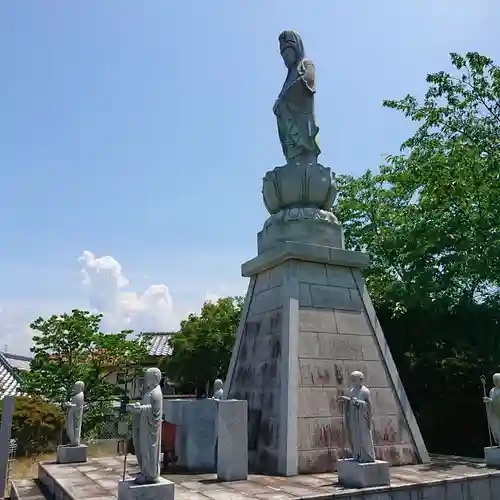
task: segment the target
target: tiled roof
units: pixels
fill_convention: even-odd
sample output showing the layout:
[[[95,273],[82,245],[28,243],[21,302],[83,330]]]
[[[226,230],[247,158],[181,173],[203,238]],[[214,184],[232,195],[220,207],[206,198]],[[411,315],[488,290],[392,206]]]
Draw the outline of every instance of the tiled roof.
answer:
[[[7,352],[1,352],[6,359],[12,367],[21,370],[26,371],[30,371],[30,363],[33,359],[32,357],[14,354]]]
[[[170,336],[174,333],[170,332],[160,332],[156,333],[152,332],[144,332],[140,334],[141,339],[142,338],[149,342],[150,342],[149,353],[150,356],[166,356],[172,354],[172,349],[168,341]]]
[[[19,395],[19,387],[21,381],[18,375],[13,371],[12,367],[9,362],[4,355],[0,353],[0,399],[2,399],[7,395]]]

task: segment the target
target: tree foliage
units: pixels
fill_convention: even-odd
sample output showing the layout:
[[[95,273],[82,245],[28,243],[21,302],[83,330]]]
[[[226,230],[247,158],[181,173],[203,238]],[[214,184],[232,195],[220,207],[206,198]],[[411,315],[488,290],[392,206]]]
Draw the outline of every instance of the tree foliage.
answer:
[[[416,133],[402,145],[402,154],[388,157],[378,173],[368,171],[360,177],[340,176],[339,183],[341,192],[335,209],[343,222],[349,247],[369,250],[373,260],[367,275],[376,302],[390,302],[394,308],[439,301],[448,307],[463,301],[472,301],[496,294],[500,273],[500,171],[499,167],[500,125],[500,70],[490,59],[473,52],[464,56],[450,54],[457,74],[438,72],[427,76],[429,87],[422,103],[410,94],[401,100],[384,101],[385,106],[402,112],[417,124]]]
[[[207,383],[212,383],[217,377],[224,378],[227,371],[235,339],[236,331],[241,313],[243,302],[242,297],[229,297],[219,299],[216,303],[207,302],[203,305],[200,315],[190,314],[187,320],[182,321],[179,332],[171,336],[172,355],[168,357],[164,369],[168,376],[188,392],[195,391],[199,394],[203,393]]]
[[[94,414],[93,408],[97,405],[101,405],[111,398],[121,395],[123,390],[108,380],[109,375],[128,369],[131,375],[147,354],[146,348],[141,341],[128,338],[132,331],[123,331],[119,333],[104,333],[99,330],[102,315],[74,309],[70,314],[54,315],[47,319],[40,317],[29,326],[38,333],[33,337],[34,346],[31,350],[35,354],[30,366],[30,371],[23,375],[22,391],[29,395],[45,398],[51,401],[61,403],[68,400],[72,386],[76,381],[81,380],[85,385],[85,399],[88,407],[86,413],[87,417]],[[98,411],[95,418],[99,416]]]
[[[480,453],[487,439],[485,422],[483,434],[469,424],[485,419],[479,377],[481,373],[490,374],[499,369],[500,353],[498,330],[500,311],[498,304],[500,273],[500,155],[500,71],[491,59],[475,53],[451,54],[453,73],[439,72],[427,76],[428,89],[421,103],[411,94],[400,100],[384,101],[385,106],[402,112],[416,124],[415,134],[403,143],[400,154],[388,157],[378,172],[368,171],[359,177],[339,176],[340,195],[335,208],[345,230],[347,247],[370,253],[371,263],[366,272],[367,283],[394,357],[430,451],[469,454]],[[455,435],[470,436],[466,442],[457,443]]]
[[[17,441],[17,454],[31,455],[55,450],[59,442],[61,431],[64,424],[64,415],[59,406],[35,397],[16,397],[12,421],[12,436]],[[2,410],[2,405],[0,402],[0,414]]]

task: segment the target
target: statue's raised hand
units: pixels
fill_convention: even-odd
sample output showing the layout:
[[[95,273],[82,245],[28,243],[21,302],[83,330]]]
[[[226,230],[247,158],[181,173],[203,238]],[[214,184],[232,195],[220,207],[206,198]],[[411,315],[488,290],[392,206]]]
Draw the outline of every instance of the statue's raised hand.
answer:
[[[492,401],[493,400],[489,397],[485,397],[487,396],[483,397],[483,402],[486,403],[491,403]]]

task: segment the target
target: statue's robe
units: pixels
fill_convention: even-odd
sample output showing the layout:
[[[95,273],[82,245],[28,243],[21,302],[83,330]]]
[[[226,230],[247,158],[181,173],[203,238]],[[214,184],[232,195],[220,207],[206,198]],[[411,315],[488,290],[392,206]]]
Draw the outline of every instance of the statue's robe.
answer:
[[[293,67],[289,68],[287,77],[273,109],[275,115],[277,119],[278,132],[284,155],[288,161],[297,160],[308,158],[315,161],[320,153],[317,138],[319,130],[316,121],[314,110],[314,96],[316,89],[315,63],[305,57],[302,41],[297,33],[291,31],[287,36],[293,36],[295,43],[288,46],[296,52],[297,62]]]
[[[156,480],[160,475],[161,433],[162,415],[163,395],[159,385],[150,391],[145,393],[142,399],[140,407],[134,409],[132,414],[133,432],[133,441],[136,457],[141,471],[141,475],[147,482]]]
[[[70,405],[67,412],[66,423],[66,431],[70,446],[79,446],[81,438],[81,431],[83,416],[84,396],[83,392],[79,392],[71,398]]]
[[[489,396],[492,402],[486,405],[487,410],[488,422],[493,438],[497,445],[500,445],[500,388],[493,387],[490,392]]]
[[[345,420],[349,443],[352,451],[352,458],[357,461],[365,463],[375,461],[375,453],[372,432],[372,406],[370,392],[367,387],[363,386],[358,390],[352,388],[349,393],[350,400],[345,403]],[[357,406],[352,403],[352,397],[364,402]]]

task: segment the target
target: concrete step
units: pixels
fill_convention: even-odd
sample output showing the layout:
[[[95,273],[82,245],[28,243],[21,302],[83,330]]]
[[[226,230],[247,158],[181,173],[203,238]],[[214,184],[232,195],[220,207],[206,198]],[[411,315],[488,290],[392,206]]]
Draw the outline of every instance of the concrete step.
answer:
[[[32,479],[26,479],[22,480],[15,480],[11,482],[10,496],[10,500],[46,500],[46,499],[39,487],[37,481]]]

